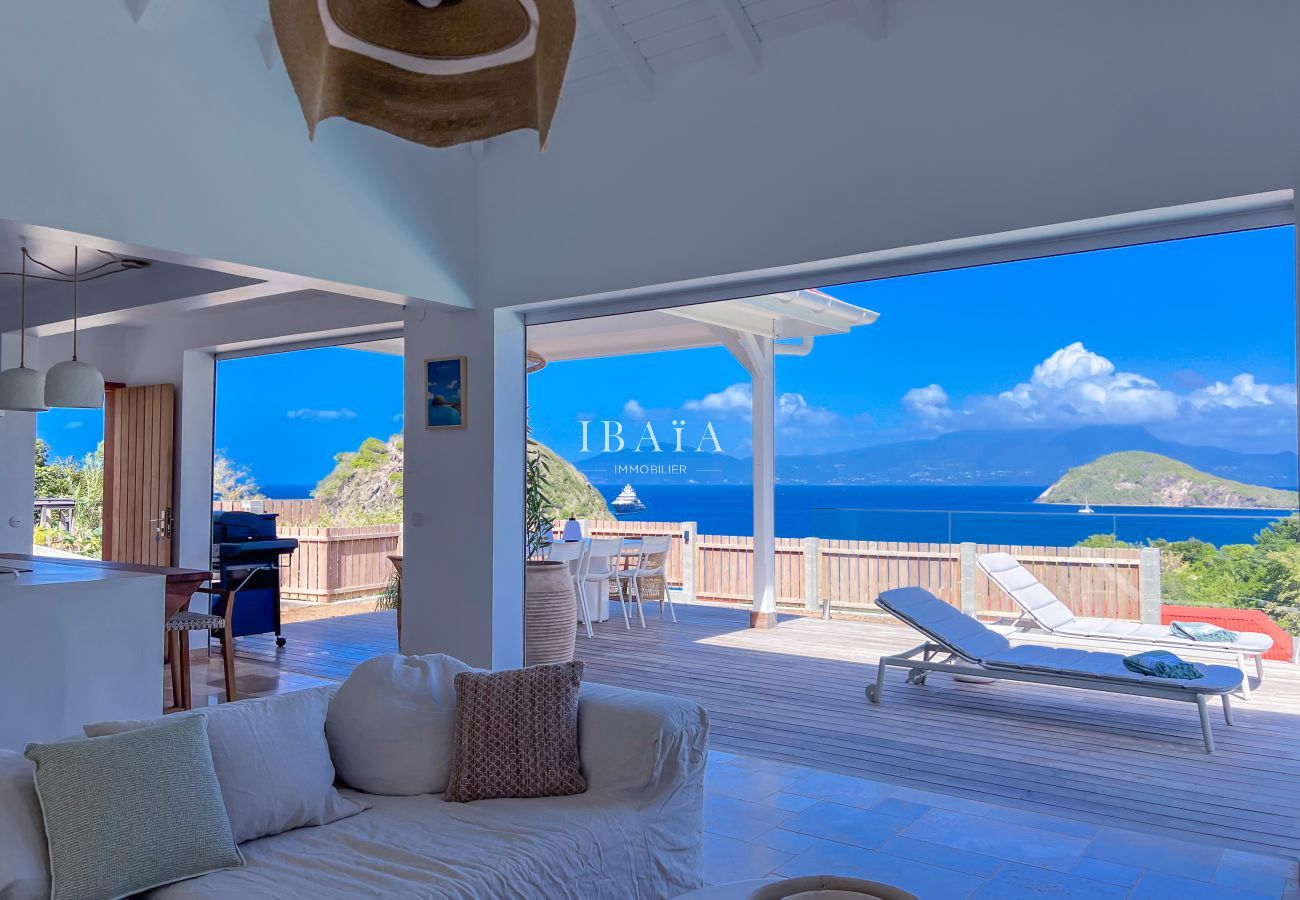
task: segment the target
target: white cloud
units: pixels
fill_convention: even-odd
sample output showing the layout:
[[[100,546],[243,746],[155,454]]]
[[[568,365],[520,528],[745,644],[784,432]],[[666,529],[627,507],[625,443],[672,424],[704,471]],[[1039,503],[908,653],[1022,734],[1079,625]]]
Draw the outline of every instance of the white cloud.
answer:
[[[708,394],[697,400],[690,400],[683,404],[685,410],[724,413],[737,413],[744,417],[748,417],[752,409],[752,393],[749,383],[737,383],[729,386],[722,391]]]
[[[63,427],[68,430],[73,430],[83,428],[85,424],[83,421],[77,420],[73,420],[66,423]]]
[[[1252,374],[1242,373],[1232,377],[1230,384],[1218,381],[1194,391],[1185,397],[1188,404],[1199,410],[1205,410],[1220,407],[1232,409],[1241,409],[1273,406],[1296,407],[1297,399],[1294,385],[1275,385],[1259,383]]]
[[[628,419],[641,420],[646,417],[646,410],[636,399],[629,399],[625,404],[623,408],[623,417]]]
[[[1118,371],[1110,360],[1086,349],[1080,341],[1058,350],[1034,368],[1031,378],[992,398],[977,398],[972,408],[980,415],[1008,425],[1037,425],[1132,424],[1173,419],[1178,413],[1178,398],[1173,392],[1163,389],[1153,380],[1139,374]]]
[[[942,423],[951,417],[953,413],[949,406],[949,396],[940,385],[933,383],[924,387],[913,388],[906,392],[902,399],[904,409],[919,419],[926,427],[937,428],[942,427]]]
[[[286,411],[286,416],[292,420],[315,421],[329,421],[349,420],[357,418],[357,413],[347,408],[333,409],[319,409],[302,408]]]
[[[1190,378],[1185,370],[1170,376],[1183,391],[1170,390],[1145,375],[1118,370],[1111,360],[1076,342],[1059,349],[1035,366],[1029,379],[999,393],[971,395],[955,407],[944,388],[936,384],[910,389],[901,402],[916,423],[931,431],[967,428],[1023,427],[1075,427],[1087,425],[1151,425],[1172,439],[1201,443],[1212,442],[1229,445],[1260,437],[1295,435],[1296,386],[1261,383],[1250,373],[1240,373],[1227,382]]]
[[[783,393],[777,398],[776,409],[778,424],[786,426],[797,426],[801,428],[830,428],[838,425],[840,418],[838,414],[826,408],[810,405],[801,393]]]
[[[392,418],[392,422],[397,423],[402,423],[404,420],[404,413],[397,413]]]

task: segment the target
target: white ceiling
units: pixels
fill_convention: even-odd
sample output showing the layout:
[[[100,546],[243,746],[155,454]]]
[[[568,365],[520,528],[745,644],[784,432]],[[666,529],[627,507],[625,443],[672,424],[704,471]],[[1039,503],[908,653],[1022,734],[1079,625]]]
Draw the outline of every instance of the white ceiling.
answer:
[[[653,95],[653,75],[714,56],[733,54],[740,66],[753,70],[761,66],[762,45],[802,30],[854,19],[869,39],[882,36],[886,26],[889,0],[577,0],[578,24],[566,82],[565,99],[616,85],[627,85],[646,99]]]

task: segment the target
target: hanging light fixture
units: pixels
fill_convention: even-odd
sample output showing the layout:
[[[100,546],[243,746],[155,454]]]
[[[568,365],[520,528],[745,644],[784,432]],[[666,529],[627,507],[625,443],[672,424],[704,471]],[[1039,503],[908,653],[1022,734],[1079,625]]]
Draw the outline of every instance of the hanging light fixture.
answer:
[[[95,366],[79,361],[77,357],[78,323],[79,247],[74,247],[72,359],[55,364],[45,376],[44,399],[48,407],[98,409],[104,406],[105,381],[102,374]]]
[[[270,0],[270,12],[277,43],[311,135],[321,121],[337,115],[427,146],[444,147],[481,140],[517,129],[535,129],[544,147],[559,98],[575,33],[574,0],[404,0]]]
[[[44,400],[45,390],[45,378],[42,372],[25,367],[25,319],[27,251],[25,246],[22,250],[22,261],[20,299],[20,366],[0,372],[0,410],[35,412],[45,411],[47,407]]]

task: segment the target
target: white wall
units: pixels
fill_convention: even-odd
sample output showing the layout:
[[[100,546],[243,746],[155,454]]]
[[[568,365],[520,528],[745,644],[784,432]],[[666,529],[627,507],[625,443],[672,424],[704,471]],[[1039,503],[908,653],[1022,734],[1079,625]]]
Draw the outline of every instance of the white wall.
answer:
[[[32,545],[34,480],[33,464],[35,435],[35,414],[7,411],[0,413],[0,552],[30,553]],[[7,334],[0,336],[0,366],[7,368],[17,365],[20,347],[18,335]],[[39,367],[39,353],[34,340],[29,340],[27,363],[31,368]]]
[[[1300,6],[1291,0],[1254,0],[1245,6],[1212,0],[981,0],[894,0],[885,39],[870,43],[852,21],[764,44],[764,70],[750,77],[728,57],[659,74],[653,103],[636,103],[624,91],[605,91],[566,105],[546,153],[539,154],[522,135],[493,142],[481,168],[481,300],[495,306],[630,288],[1151,208],[1293,187],[1293,166],[1300,143],[1300,67],[1296,53]]]
[[[248,265],[460,305],[469,305],[476,263],[474,162],[465,151],[431,151],[338,119],[323,123],[312,143],[283,66],[268,72],[255,36],[267,13],[266,2],[154,0],[144,24],[135,24],[123,0],[7,3],[0,38],[0,121],[5,123],[0,149],[0,219],[59,228],[211,260]]]

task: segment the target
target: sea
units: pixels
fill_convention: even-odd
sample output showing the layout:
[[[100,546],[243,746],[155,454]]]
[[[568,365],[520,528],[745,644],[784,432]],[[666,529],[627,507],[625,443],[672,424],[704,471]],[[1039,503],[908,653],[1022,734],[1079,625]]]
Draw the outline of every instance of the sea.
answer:
[[[1291,512],[1286,510],[1109,506],[1094,506],[1091,514],[1079,512],[1079,507],[1034,503],[1047,486],[890,485],[777,485],[775,489],[775,527],[777,536],[935,543],[972,542],[1020,545],[1070,546],[1098,533],[1131,542],[1198,539],[1217,545],[1251,542],[1259,531]],[[700,534],[752,535],[752,493],[749,485],[633,485],[646,510],[617,517],[624,521],[695,522]],[[265,485],[262,492],[274,499],[310,497],[313,485]],[[608,502],[614,500],[624,485],[596,485]]]

